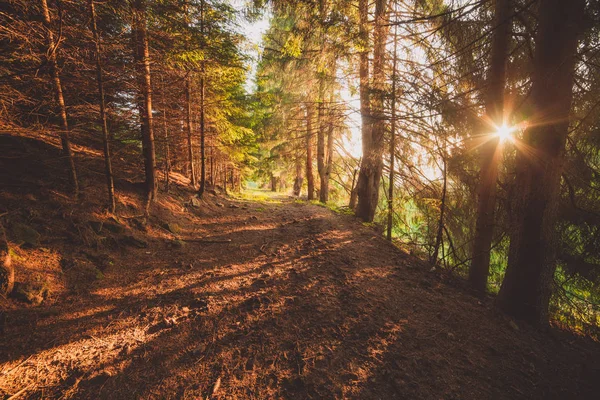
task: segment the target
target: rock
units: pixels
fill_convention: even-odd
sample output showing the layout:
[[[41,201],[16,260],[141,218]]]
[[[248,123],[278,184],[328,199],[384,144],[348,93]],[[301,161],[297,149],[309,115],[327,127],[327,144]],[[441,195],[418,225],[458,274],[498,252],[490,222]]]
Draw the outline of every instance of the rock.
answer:
[[[26,224],[18,223],[13,225],[12,230],[13,237],[14,241],[33,247],[39,246],[40,234],[36,230]]]
[[[191,206],[198,208],[202,206],[200,199],[194,196],[194,197],[191,198],[190,201]]]
[[[219,207],[224,207],[224,204],[222,203],[216,202],[215,205]]]
[[[234,204],[230,204],[229,207],[233,209],[237,209],[240,208],[238,205]]]
[[[165,223],[161,224],[162,227],[172,233],[177,234],[181,232],[181,228],[175,223]]]
[[[34,284],[15,282],[14,288],[12,292],[11,296],[16,299],[33,305],[39,305],[47,298],[49,294],[49,290],[45,284]]]

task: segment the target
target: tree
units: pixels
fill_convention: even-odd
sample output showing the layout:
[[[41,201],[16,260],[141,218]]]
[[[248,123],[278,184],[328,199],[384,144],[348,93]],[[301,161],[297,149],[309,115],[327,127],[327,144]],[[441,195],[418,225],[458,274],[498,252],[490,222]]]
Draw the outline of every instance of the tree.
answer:
[[[367,102],[370,114],[368,118],[367,129],[362,132],[363,148],[363,156],[357,186],[358,201],[356,215],[364,221],[369,222],[373,221],[378,203],[379,197],[379,188],[383,167],[383,152],[385,128],[384,102],[385,96],[384,86],[386,77],[384,68],[386,57],[387,34],[389,29],[388,18],[388,0],[375,0],[375,20],[373,50],[372,94]],[[361,86],[364,72],[361,60]],[[363,12],[361,8],[361,22],[363,18]]]
[[[574,69],[576,61],[578,38],[583,20],[585,0],[577,0],[566,2],[559,0],[542,0],[539,6],[539,23],[535,47],[534,73],[532,79],[531,112],[535,119],[525,131],[516,166],[516,178],[514,216],[510,232],[511,238],[506,274],[497,300],[498,306],[508,314],[535,323],[547,323],[548,309],[555,268],[556,221],[559,195],[559,187],[565,154],[565,145],[569,131],[569,117],[573,95]]]
[[[494,134],[497,129],[507,123],[504,108],[504,100],[506,68],[511,31],[511,14],[512,7],[511,0],[495,0],[495,14],[490,66],[487,79],[486,98],[486,116],[481,134],[482,143],[480,152],[481,164],[480,170],[477,215],[472,260],[469,270],[469,281],[473,289],[480,293],[485,293],[489,273],[490,253],[494,230],[494,213],[496,205],[496,184],[498,172],[498,163],[502,153],[502,143],[498,135]]]
[[[41,0],[43,19],[46,33],[47,49],[47,58],[50,68],[50,72],[54,87],[55,93],[55,97],[59,110],[62,129],[60,133],[62,148],[67,165],[71,187],[76,198],[79,194],[79,186],[73,153],[71,146],[66,105],[64,99],[62,85],[57,63],[56,58],[56,53],[58,49],[59,43],[55,42],[51,26],[51,20],[47,0]]]
[[[155,144],[154,142],[152,108],[152,90],[151,79],[149,46],[147,32],[146,0],[135,0],[131,2],[133,16],[134,52],[137,66],[138,88],[138,107],[140,116],[142,140],[142,147],[144,158],[146,199],[147,203],[147,210],[151,203],[156,197],[157,192],[156,175]]]
[[[107,121],[105,100],[104,83],[101,56],[102,54],[100,40],[97,27],[94,0],[89,0],[89,8],[91,24],[91,28],[93,35],[95,46],[96,74],[99,95],[100,117],[100,122],[102,127],[103,141],[103,147],[105,163],[105,174],[107,183],[107,187],[109,210],[113,214],[115,211],[116,205],[114,187],[114,183],[110,151],[109,135]]]

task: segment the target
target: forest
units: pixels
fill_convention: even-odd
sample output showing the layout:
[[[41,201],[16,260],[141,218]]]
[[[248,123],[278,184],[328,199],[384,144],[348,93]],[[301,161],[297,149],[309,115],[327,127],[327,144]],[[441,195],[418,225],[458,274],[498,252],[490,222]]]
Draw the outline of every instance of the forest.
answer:
[[[600,0],[0,0],[0,398],[247,399],[534,399],[597,398],[600,387]]]

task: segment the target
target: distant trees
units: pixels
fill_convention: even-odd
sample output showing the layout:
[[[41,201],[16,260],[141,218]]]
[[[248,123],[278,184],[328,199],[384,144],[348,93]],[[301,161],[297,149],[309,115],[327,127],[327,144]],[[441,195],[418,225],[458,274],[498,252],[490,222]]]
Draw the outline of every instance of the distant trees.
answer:
[[[141,144],[144,176],[144,195],[149,204],[157,195],[159,175],[163,174],[168,184],[171,171],[186,172],[186,166],[198,170],[202,186],[210,178],[212,184],[230,185],[232,170],[239,181],[239,171],[250,163],[249,151],[254,148],[250,128],[252,123],[243,88],[246,80],[246,61],[242,47],[243,37],[235,31],[236,10],[218,1],[203,0],[171,1],[135,0],[124,2],[110,2],[43,0],[36,1],[14,0],[0,5],[0,41],[2,45],[0,56],[0,125],[5,129],[33,135],[54,125],[61,140],[69,185],[73,192],[85,191],[74,166],[84,155],[75,153],[71,142],[87,144],[89,140],[101,140],[104,151],[104,173],[106,180],[108,210],[114,212],[118,205],[115,184],[121,172],[111,157],[111,148]],[[189,102],[184,96],[188,76]],[[188,116],[189,130],[182,123]],[[89,173],[87,163],[83,173]]]
[[[275,2],[271,29],[267,33],[259,74],[258,93],[269,98],[258,130],[268,162],[258,165],[258,177],[263,169],[284,188],[287,177],[295,177],[294,194],[298,194],[298,156],[305,160],[307,198],[346,204],[364,221],[387,225],[387,236],[426,254],[434,264],[450,268],[466,276],[475,292],[498,291],[504,279],[497,304],[508,313],[534,321],[543,321],[549,304],[563,318],[571,318],[573,307],[596,310],[600,297],[597,283],[600,260],[592,254],[600,245],[596,234],[600,221],[594,217],[600,198],[593,194],[591,178],[597,174],[595,154],[600,145],[593,137],[600,115],[592,98],[599,88],[597,26],[587,27],[579,52],[572,28],[586,26],[575,22],[574,10],[584,8],[578,3],[543,1],[538,8],[525,0],[497,0],[490,2],[456,2],[439,0],[410,3],[395,1],[327,0],[317,2]],[[362,138],[362,156],[348,153],[347,137],[353,113],[361,114],[354,128]],[[502,142],[497,131],[502,127],[512,133]],[[326,163],[330,148],[334,153],[330,175]],[[342,128],[332,115],[342,110]],[[328,93],[327,76],[338,89]],[[568,129],[568,121],[574,117],[584,117]],[[590,16],[596,15],[597,7],[587,3]],[[567,131],[577,137],[577,142],[567,140]],[[550,240],[557,228],[560,242]],[[327,136],[331,126],[338,132],[331,138]],[[550,285],[558,289],[552,301]],[[551,22],[550,14],[565,18]],[[582,222],[593,220],[593,228]],[[313,180],[313,166],[319,174]]]

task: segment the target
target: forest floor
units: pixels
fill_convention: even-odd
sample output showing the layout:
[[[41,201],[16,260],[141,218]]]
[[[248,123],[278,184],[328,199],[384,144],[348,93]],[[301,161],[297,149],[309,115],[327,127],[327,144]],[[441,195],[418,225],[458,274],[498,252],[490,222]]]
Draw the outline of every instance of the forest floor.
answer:
[[[87,196],[77,204],[65,195],[58,177],[56,143],[0,135],[0,202],[13,252],[21,296],[0,300],[0,398],[127,399],[336,399],[593,399],[600,393],[600,343],[556,328],[541,331],[507,318],[493,309],[493,298],[479,300],[469,294],[460,280],[432,270],[429,264],[394,247],[372,229],[350,216],[285,196],[256,191],[242,196],[207,194],[203,200],[192,200],[193,194],[181,176],[152,208],[150,221],[141,220],[139,186],[122,178],[117,181],[119,207],[117,219],[102,211],[102,180],[93,175],[102,168],[99,153],[89,152],[92,161],[82,166]],[[119,169],[133,180],[139,166],[122,164]],[[14,237],[25,237],[17,244]]]

